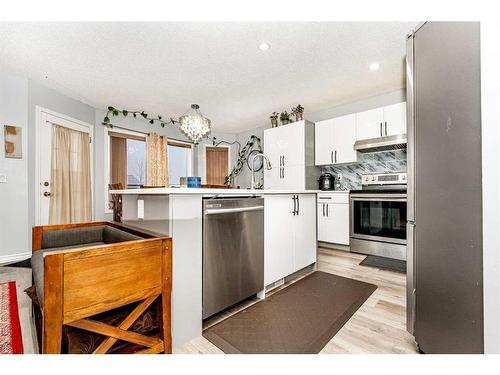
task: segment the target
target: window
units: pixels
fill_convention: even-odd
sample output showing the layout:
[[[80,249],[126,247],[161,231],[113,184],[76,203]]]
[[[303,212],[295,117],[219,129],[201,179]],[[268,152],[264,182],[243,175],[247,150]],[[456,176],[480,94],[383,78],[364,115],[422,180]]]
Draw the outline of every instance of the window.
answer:
[[[192,173],[192,149],[191,144],[177,141],[171,141],[171,139],[168,143],[168,159],[169,177],[169,181],[170,185],[180,185],[180,178],[190,176]]]
[[[109,184],[121,184],[124,188],[141,186],[146,184],[146,150],[145,137],[142,133],[128,132],[109,132],[109,146],[110,154],[109,165],[110,169]]]
[[[142,141],[134,139],[127,139],[127,186],[138,186],[146,184],[146,146],[145,141]]]

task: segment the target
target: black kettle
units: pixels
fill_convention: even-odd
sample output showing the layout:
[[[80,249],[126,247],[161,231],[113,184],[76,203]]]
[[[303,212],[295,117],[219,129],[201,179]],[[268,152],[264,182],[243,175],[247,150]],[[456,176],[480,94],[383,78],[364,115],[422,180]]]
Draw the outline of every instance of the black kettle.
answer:
[[[334,176],[330,173],[323,173],[318,180],[319,184],[319,189],[322,190],[334,190]]]

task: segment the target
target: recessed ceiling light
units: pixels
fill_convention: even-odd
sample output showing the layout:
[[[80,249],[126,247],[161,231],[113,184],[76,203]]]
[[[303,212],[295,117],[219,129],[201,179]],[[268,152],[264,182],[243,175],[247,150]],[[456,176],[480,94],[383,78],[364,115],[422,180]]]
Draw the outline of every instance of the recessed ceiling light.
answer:
[[[379,63],[373,63],[369,65],[369,69],[370,71],[374,71],[378,70],[380,66]]]
[[[270,45],[270,44],[266,42],[262,42],[258,47],[260,50],[264,51],[269,50],[271,46]]]

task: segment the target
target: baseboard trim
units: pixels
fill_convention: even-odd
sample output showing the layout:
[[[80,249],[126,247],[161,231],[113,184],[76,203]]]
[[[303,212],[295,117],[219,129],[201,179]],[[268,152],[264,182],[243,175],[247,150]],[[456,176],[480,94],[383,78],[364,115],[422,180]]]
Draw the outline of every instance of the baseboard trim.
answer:
[[[12,255],[8,255],[0,256],[0,265],[3,266],[30,258],[32,254],[31,252],[27,252],[23,253],[20,253]]]
[[[326,248],[331,249],[340,250],[349,252],[350,250],[350,246],[338,244],[335,244],[326,242],[318,241],[318,247]]]

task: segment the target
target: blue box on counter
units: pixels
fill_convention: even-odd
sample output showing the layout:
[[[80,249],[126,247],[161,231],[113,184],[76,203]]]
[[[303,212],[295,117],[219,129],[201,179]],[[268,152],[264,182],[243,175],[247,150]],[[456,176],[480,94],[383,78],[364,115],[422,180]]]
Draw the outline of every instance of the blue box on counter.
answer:
[[[201,177],[195,176],[191,176],[193,177],[187,177],[187,187],[190,188],[201,188]]]

